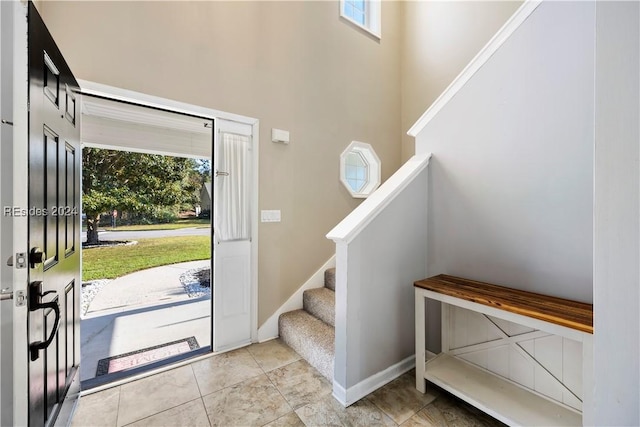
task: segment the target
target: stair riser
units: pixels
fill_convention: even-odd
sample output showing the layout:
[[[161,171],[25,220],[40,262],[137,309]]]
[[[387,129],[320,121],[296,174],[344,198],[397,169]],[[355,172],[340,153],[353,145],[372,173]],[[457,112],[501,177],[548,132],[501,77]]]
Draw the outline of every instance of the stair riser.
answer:
[[[294,311],[280,315],[279,322],[280,339],[304,358],[308,363],[319,371],[325,378],[331,382],[333,381],[334,348],[334,335],[333,328],[315,318],[311,317],[308,313],[298,314]],[[309,327],[313,325],[316,327]]]
[[[309,290],[304,292],[303,297],[303,309],[313,316],[334,327],[335,327],[335,293],[326,289],[319,289],[315,290]]]

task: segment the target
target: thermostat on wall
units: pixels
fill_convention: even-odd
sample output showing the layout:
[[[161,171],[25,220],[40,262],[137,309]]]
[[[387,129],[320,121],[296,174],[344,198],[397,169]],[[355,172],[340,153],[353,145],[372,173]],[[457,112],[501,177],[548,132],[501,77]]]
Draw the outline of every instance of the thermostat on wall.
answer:
[[[288,131],[272,128],[272,142],[288,144],[289,142],[289,131]]]

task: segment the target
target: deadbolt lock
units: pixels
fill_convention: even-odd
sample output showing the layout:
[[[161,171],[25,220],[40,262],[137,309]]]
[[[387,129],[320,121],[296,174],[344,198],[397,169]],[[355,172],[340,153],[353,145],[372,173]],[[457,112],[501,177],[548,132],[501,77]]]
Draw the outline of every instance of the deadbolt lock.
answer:
[[[46,257],[46,255],[44,251],[40,248],[36,247],[31,249],[29,257],[29,261],[31,265],[31,268],[35,268],[37,265],[41,264],[45,261]]]

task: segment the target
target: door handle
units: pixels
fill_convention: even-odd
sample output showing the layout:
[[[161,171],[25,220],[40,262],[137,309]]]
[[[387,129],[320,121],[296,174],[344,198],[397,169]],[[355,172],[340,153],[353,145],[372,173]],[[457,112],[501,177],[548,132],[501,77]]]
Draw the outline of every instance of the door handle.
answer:
[[[220,176],[229,176],[229,172],[220,171],[216,170],[215,176],[217,177]]]
[[[29,256],[29,261],[31,265],[31,268],[35,268],[35,266],[42,263],[46,260],[46,256],[45,251],[38,247],[35,247],[31,249]]]
[[[53,341],[59,329],[60,317],[60,309],[57,297],[52,301],[44,303],[41,301],[43,296],[50,294],[56,294],[57,292],[53,290],[42,293],[42,281],[34,281],[29,286],[29,311],[34,311],[49,308],[53,310],[55,315],[54,324],[50,335],[44,342],[38,341],[29,344],[30,358],[31,362],[37,360],[39,357],[40,350],[46,349]]]

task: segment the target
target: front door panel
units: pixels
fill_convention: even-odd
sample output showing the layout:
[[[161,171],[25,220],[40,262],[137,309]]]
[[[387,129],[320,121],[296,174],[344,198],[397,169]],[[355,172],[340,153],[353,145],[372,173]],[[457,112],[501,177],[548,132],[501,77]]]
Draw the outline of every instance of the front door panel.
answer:
[[[80,200],[79,187],[79,129],[74,91],[78,89],[77,83],[34,6],[30,3],[28,44],[29,54],[29,207],[29,312],[28,323],[29,345],[29,425],[42,426],[54,420],[79,364],[79,333],[80,252],[79,219]]]

